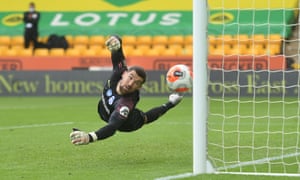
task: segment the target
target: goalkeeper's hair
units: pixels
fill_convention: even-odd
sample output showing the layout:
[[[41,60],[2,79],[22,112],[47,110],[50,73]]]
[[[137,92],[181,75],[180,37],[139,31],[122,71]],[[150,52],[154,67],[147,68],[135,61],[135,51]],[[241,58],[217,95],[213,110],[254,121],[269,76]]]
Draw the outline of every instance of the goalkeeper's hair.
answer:
[[[129,68],[128,71],[130,72],[131,71],[135,71],[139,77],[141,77],[143,80],[142,84],[143,83],[146,81],[147,76],[145,71],[144,68],[143,68],[139,66],[133,66]]]

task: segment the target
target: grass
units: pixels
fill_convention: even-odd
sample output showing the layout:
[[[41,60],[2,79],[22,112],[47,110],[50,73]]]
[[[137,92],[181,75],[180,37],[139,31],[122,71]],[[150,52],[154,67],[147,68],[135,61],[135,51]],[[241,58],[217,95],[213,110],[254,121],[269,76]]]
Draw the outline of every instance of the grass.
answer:
[[[186,97],[181,104],[154,123],[146,126],[138,131],[131,133],[119,133],[108,139],[84,146],[75,146],[70,143],[69,137],[72,127],[76,127],[86,131],[93,131],[103,126],[104,122],[99,119],[96,110],[98,98],[94,97],[0,97],[0,151],[2,156],[0,162],[0,174],[2,179],[10,180],[19,179],[39,179],[48,180],[75,179],[130,180],[148,180],[167,176],[187,173],[192,171],[192,97]],[[216,175],[208,174],[184,179],[251,179],[285,179],[288,177],[276,177],[229,175]],[[157,97],[144,97],[139,104],[139,108],[145,110],[165,102],[167,98]],[[219,128],[219,123],[210,124],[210,128]],[[212,106],[214,111],[219,107],[215,102]],[[217,155],[221,153],[216,149],[211,153]],[[218,141],[219,137],[215,136],[211,139]]]

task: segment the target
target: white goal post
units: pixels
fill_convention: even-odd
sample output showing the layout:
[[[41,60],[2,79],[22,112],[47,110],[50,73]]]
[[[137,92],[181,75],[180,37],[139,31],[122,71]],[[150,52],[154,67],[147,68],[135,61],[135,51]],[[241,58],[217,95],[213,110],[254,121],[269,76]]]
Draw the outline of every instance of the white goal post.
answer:
[[[205,1],[193,0],[193,33],[194,37],[193,58],[194,83],[193,94],[193,130],[194,142],[193,174],[214,173],[223,173],[257,175],[288,176],[300,176],[300,75],[299,70],[294,68],[293,64],[298,64],[299,44],[300,31],[298,27],[299,23],[297,16],[299,8],[297,0],[238,0],[232,1],[220,0],[211,0]]]

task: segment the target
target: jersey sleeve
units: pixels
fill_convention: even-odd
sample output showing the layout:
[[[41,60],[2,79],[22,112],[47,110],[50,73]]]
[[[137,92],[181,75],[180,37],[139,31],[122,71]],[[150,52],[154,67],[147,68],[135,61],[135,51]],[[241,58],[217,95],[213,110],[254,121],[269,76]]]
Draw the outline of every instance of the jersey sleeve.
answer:
[[[120,37],[116,36],[120,41],[121,45],[120,49],[117,51],[112,51],[111,56],[111,58],[114,72],[115,71],[124,71],[122,70],[127,69],[126,61],[122,47],[122,39]]]

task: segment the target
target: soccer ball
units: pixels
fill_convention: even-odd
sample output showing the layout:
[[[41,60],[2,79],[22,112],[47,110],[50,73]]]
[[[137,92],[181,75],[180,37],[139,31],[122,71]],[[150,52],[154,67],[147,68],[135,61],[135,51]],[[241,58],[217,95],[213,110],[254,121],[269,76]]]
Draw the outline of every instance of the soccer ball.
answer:
[[[167,84],[170,90],[176,92],[182,93],[187,91],[192,87],[193,75],[192,71],[190,70],[188,66],[182,64],[178,64],[173,66],[168,70],[166,77],[167,83]]]

